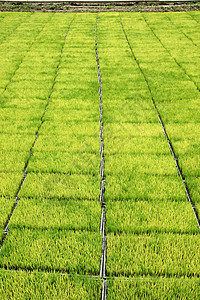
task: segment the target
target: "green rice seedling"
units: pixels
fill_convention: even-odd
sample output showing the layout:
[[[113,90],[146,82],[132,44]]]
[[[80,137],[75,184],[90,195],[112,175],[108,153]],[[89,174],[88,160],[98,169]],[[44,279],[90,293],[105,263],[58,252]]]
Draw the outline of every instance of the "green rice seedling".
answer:
[[[65,122],[59,123],[58,124],[49,122],[44,122],[43,126],[42,126],[40,131],[40,135],[54,135],[58,136],[62,135],[73,136],[83,136],[98,137],[99,133],[99,123],[97,122],[82,122],[78,120],[73,122],[74,121],[69,121],[66,118]]]
[[[181,155],[179,158],[179,164],[182,170],[184,176],[190,176],[199,177],[200,175],[199,162],[200,158],[199,153],[197,153],[193,155],[189,154],[185,155]]]
[[[19,173],[21,172],[16,173],[0,173],[0,180],[1,184],[0,189],[0,197],[14,198],[18,190],[20,184],[23,178],[23,172]]]
[[[137,136],[133,136],[117,137],[114,139],[109,138],[105,136],[104,142],[105,148],[105,154],[122,154],[120,153],[136,154],[140,153],[141,154],[169,154],[169,147],[163,135],[163,138],[155,137]]]
[[[194,84],[189,79],[187,80],[178,80],[180,79],[174,80],[170,80],[166,78],[167,79],[163,82],[164,81],[157,79],[156,82],[154,78],[149,78],[148,81],[150,85],[152,91],[155,93],[158,91],[158,93],[161,89],[163,92],[164,93],[168,92],[168,89],[173,89],[174,93],[177,90],[181,89],[182,90],[183,88],[188,89],[194,88]]]
[[[154,109],[148,109],[142,110],[140,109],[136,110],[133,104],[130,111],[130,104],[129,106],[128,104],[126,108],[126,102],[125,100],[124,106],[118,106],[117,104],[115,110],[112,110],[112,107],[106,106],[110,108],[108,110],[104,110],[104,122],[107,123],[118,123],[116,122],[125,123],[132,123],[130,122],[137,123],[157,123],[158,121],[158,117]]]
[[[96,89],[94,90],[89,90],[85,88],[80,88],[77,90],[76,88],[72,88],[68,90],[54,90],[54,92],[52,96],[52,99],[63,99],[68,100],[77,98],[78,99],[85,100],[92,99],[98,99],[98,94]],[[97,101],[99,100],[95,100]]]
[[[124,202],[121,201],[109,202],[106,203],[106,230],[107,234],[111,233],[118,234],[140,234],[157,232],[158,233],[173,233],[198,234],[199,230],[195,219],[192,210],[191,206],[189,202],[160,201],[152,200],[151,202],[145,201],[133,201],[129,200]]]
[[[196,210],[198,217],[200,216],[200,205],[197,201],[195,204]]]
[[[80,78],[79,82],[69,80],[69,81],[64,83],[60,83],[56,82],[54,89],[54,91],[61,90],[67,93],[68,90],[76,88],[78,93],[79,89],[92,89],[96,91],[98,91],[98,81],[83,82],[82,83]]]
[[[9,82],[8,78],[7,80],[1,80],[0,84],[0,88],[2,92],[1,92],[2,94],[5,88]]]
[[[29,122],[29,121],[40,120],[44,109],[41,108],[37,110],[36,108],[34,111],[34,108],[30,109],[22,108],[23,109],[17,108],[13,109],[13,107],[2,107],[4,108],[0,108],[1,120],[12,121],[16,120],[19,121],[19,120]],[[5,100],[4,105],[6,105],[6,101]]]
[[[100,278],[81,277],[74,275],[69,277],[68,274],[63,274],[34,271],[32,272],[19,270],[19,271],[6,270],[0,269],[0,282],[1,296],[2,300],[13,298],[15,299],[36,298],[39,300],[48,299],[68,299],[87,300],[92,299],[96,300],[100,298],[102,284]]]
[[[172,61],[173,63],[173,58],[169,56],[168,52],[158,45],[153,43],[153,42],[148,44],[148,42],[144,41],[146,42],[137,48],[134,47],[134,53],[136,57],[139,64],[146,63],[152,64],[152,61],[156,63],[162,63],[163,61],[171,63]],[[143,47],[144,49],[144,44],[145,44],[146,49],[145,52],[142,51]],[[132,41],[132,31],[130,36],[129,34],[130,40]],[[135,41],[131,42],[134,43],[134,42]],[[158,46],[158,50],[157,48]]]
[[[190,62],[186,62],[184,61],[180,63],[180,64],[185,71],[191,76],[199,76],[199,72],[198,65],[199,65],[198,63],[191,60]]]
[[[100,159],[98,154],[84,153],[80,153],[54,152],[35,152],[31,159],[27,169],[28,172],[54,173],[73,174],[80,174],[97,176],[99,175],[99,171]]]
[[[24,168],[30,154],[30,152],[28,151],[8,151],[10,152],[4,151],[0,151],[0,156],[4,159],[0,160],[0,172],[23,172]]]
[[[178,131],[178,127],[180,126],[181,129],[181,123],[194,123],[194,124],[199,122],[199,109],[198,105],[200,97],[195,98],[197,99],[186,100],[182,100],[180,99],[176,101],[162,102],[157,103],[157,107],[161,114],[164,123],[166,123],[166,127],[169,131],[173,125],[167,125],[169,123],[177,123],[180,125],[174,125]],[[188,126],[193,126],[192,124]],[[186,126],[186,124],[183,125]]]
[[[199,98],[199,93],[195,87],[195,86],[192,88],[188,89],[184,88],[180,89],[181,88],[171,89],[152,91],[153,96],[156,102],[176,101],[179,100],[194,100]]]
[[[8,220],[8,216],[11,214],[12,208],[14,205],[14,199],[2,196],[0,196],[0,208],[1,212],[0,217],[0,231],[3,231],[4,227],[5,228],[7,220]],[[0,234],[1,236],[1,232]]]
[[[45,110],[45,108],[47,101],[42,100],[38,99],[29,99],[11,98],[9,96],[9,98],[4,95],[2,95],[0,102],[0,107],[3,109],[7,108],[6,109],[12,108],[12,110],[21,110],[26,109],[33,110],[33,107],[35,111],[39,113]],[[1,110],[2,114],[3,115],[4,110]],[[18,120],[18,124],[20,121],[21,120]],[[5,114],[7,111],[5,110]],[[3,117],[2,115],[2,119]],[[4,121],[6,121],[5,119]],[[20,114],[20,111],[19,112]],[[16,121],[17,123],[17,120]]]
[[[195,120],[195,116],[193,113],[194,120],[191,119],[191,122],[185,122],[177,124],[168,124],[166,125],[166,129],[171,139],[184,140],[186,139],[191,140],[199,139],[200,137],[200,125],[197,118],[196,123]],[[196,106],[195,104],[194,110],[198,108]],[[189,106],[188,104],[188,108],[189,110]]]
[[[145,175],[172,175],[176,176],[177,172],[173,158],[170,153],[167,155],[162,155],[149,154],[147,155],[138,153],[134,155],[126,154],[116,155],[106,155],[106,160],[105,171],[106,175],[119,176],[134,176],[135,174],[140,175],[138,174]]]
[[[33,143],[35,138],[35,134],[30,135],[20,134],[14,134],[16,135],[8,134],[1,134],[1,140],[0,151],[12,151],[13,154],[13,151],[28,151],[31,147]]]
[[[198,155],[199,153],[199,140],[197,139],[191,140],[193,139],[186,139],[175,138],[171,139],[174,150],[178,158],[179,157],[183,155],[189,155],[193,156],[194,155]]]
[[[17,122],[13,123],[12,121],[0,121],[0,132],[4,134],[8,134],[12,132],[14,134],[31,134],[37,131],[38,128],[40,124],[40,123],[39,119],[38,121],[30,121],[30,122],[27,126],[27,122]]]
[[[9,88],[13,90],[18,89],[29,89],[38,90],[47,89],[49,93],[50,93],[52,86],[52,81],[50,80],[18,80],[14,77],[12,81],[9,86]]]
[[[66,120],[71,121],[75,121],[94,122],[98,122],[99,118],[99,111],[77,110],[71,110],[65,109],[67,110],[62,109],[58,109],[56,110],[48,110],[48,111],[44,118],[45,121],[50,121],[56,123],[61,122],[65,122]]]
[[[163,137],[163,132],[162,132],[160,124],[152,123],[125,123],[121,124],[115,123],[106,123],[108,124],[104,124],[104,133],[105,137],[111,138],[112,137],[114,139],[118,137],[127,137],[125,136],[132,137],[145,137],[148,139],[149,137],[153,137],[162,139]]]
[[[106,176],[106,186],[105,197],[107,201],[119,201],[130,200],[137,201],[141,200],[152,201],[158,200],[163,201],[186,201],[186,196],[183,185],[181,180],[178,176],[170,176],[148,175],[142,175],[130,174],[126,176]]]
[[[107,281],[107,299],[115,300],[120,298],[121,299],[149,299],[153,300],[166,299],[198,299],[200,295],[200,282],[199,278],[195,277],[190,278],[186,277],[175,278],[143,276],[138,277],[134,276],[127,279],[125,277],[115,278],[116,279],[109,278]]]
[[[59,137],[55,135],[49,136],[40,135],[37,142],[35,145],[34,150],[35,151],[60,152],[79,153],[90,153],[95,154],[99,153],[99,149],[100,145],[99,139],[96,138],[98,137],[94,137],[79,135],[81,136],[75,136],[59,135]]]
[[[104,65],[106,66],[101,67],[102,73],[102,82],[105,84],[109,82],[112,86],[116,86],[116,83],[125,82],[129,83],[130,85],[139,82],[144,82],[144,79],[141,73],[138,69],[134,68],[134,72],[133,69],[133,67],[127,66],[128,65],[123,66],[123,73],[119,73],[117,68],[108,65]],[[146,92],[147,96],[148,98],[148,92]],[[127,74],[129,74],[128,76],[127,78]],[[143,87],[144,89],[144,84]]]
[[[99,198],[100,178],[89,175],[73,175],[53,174],[29,173],[20,193],[20,197],[37,198],[47,198],[52,199],[56,198],[59,199],[88,200],[97,201]]]
[[[1,267],[10,268],[22,268],[28,270],[36,270],[55,271],[73,273],[99,275],[99,265],[101,254],[102,239],[99,233],[72,231],[59,230],[55,229],[43,230],[23,228],[24,229],[16,229],[11,227],[9,230],[9,235],[5,241],[0,254],[0,263]]]
[[[137,91],[133,90],[124,92],[124,95],[118,93],[118,94],[111,95],[104,97],[104,88],[103,90],[103,99],[105,107],[110,104],[111,105],[117,105],[115,104],[119,102],[119,104],[123,102],[129,102],[125,105],[129,105],[127,104],[130,103],[130,105],[134,103],[139,103],[143,106],[141,107],[150,108],[151,102],[151,96],[148,90],[143,90]]]
[[[194,82],[198,89],[200,89],[200,81],[199,76],[190,76],[193,82]]]
[[[29,199],[22,198],[18,203],[18,207],[14,213],[10,222],[10,227],[18,229],[23,229],[24,227],[41,230],[53,229],[66,231],[70,230],[75,231],[89,231],[98,233],[99,229],[101,214],[101,206],[100,202],[90,201],[85,200],[83,201],[79,201],[51,199],[43,199],[45,198],[37,199],[33,198]]]
[[[97,101],[97,98],[79,99],[74,98],[70,99],[64,99],[54,98],[50,101],[48,110],[59,110],[61,109],[65,111],[74,110],[92,111],[94,112],[98,111],[99,107],[99,101]],[[67,118],[66,121],[67,123]]]
[[[30,17],[30,15],[26,14],[20,16],[15,14],[6,15],[5,13],[1,15],[1,20],[0,18],[1,24],[0,31],[1,35],[0,42],[0,46],[4,43],[5,43],[8,37],[11,36],[16,29],[20,24],[22,22],[28,17]]]
[[[198,177],[187,176],[186,179],[187,185],[189,189],[190,195],[195,204],[198,203],[196,204],[200,203],[200,178]]]
[[[163,234],[122,235],[109,234],[107,237],[107,274],[110,276],[132,276],[138,275],[143,276],[147,275],[172,277],[189,276],[187,277],[196,276],[199,274],[199,235],[163,233]]]
[[[51,81],[51,82],[53,86],[53,82],[55,75],[53,72],[48,72],[48,69],[42,70],[34,70],[34,73],[33,70],[30,72],[28,72],[28,68],[24,67],[26,68],[21,68],[16,71],[15,77],[14,77],[16,81],[25,80],[32,80],[37,81],[35,80],[46,81]]]
[[[32,98],[44,100],[48,100],[48,98],[51,92],[51,88],[50,86],[47,90],[46,88],[40,89],[29,88],[25,89],[13,89],[11,88],[13,87],[9,86],[6,91],[5,95],[6,97],[26,99]]]
[[[96,67],[95,63],[89,66],[88,68],[88,65],[81,69],[81,71],[79,71],[76,67],[76,74],[73,70],[69,70],[65,65],[62,67],[62,63],[63,59],[62,57],[61,63],[59,69],[58,75],[56,79],[56,82],[59,83],[64,84],[67,82],[70,84],[75,81],[78,81],[84,84],[85,86],[87,83],[88,82],[94,82],[95,84],[97,77],[96,70],[95,66]],[[82,71],[84,74],[85,75],[81,77],[80,74]],[[93,51],[92,54],[94,55]],[[68,65],[68,60],[67,63]],[[93,70],[92,68],[93,66]]]

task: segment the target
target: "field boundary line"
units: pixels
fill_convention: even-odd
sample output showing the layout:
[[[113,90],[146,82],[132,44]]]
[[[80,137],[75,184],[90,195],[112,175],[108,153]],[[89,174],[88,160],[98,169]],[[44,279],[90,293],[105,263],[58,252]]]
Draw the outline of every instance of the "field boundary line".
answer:
[[[102,283],[101,300],[106,300],[107,292],[106,271],[106,258],[107,242],[107,238],[105,230],[106,216],[106,207],[104,199],[105,187],[106,178],[104,174],[105,159],[104,158],[104,148],[103,127],[103,112],[102,91],[102,86],[101,73],[99,61],[98,50],[97,34],[98,12],[96,17],[95,32],[95,50],[97,66],[98,73],[99,91],[100,107],[99,105],[100,116],[99,120],[100,124],[100,135],[99,133],[100,141],[100,148],[99,153],[101,157],[100,168],[100,175],[101,179],[100,192],[99,201],[100,201],[102,205],[102,209],[100,227],[100,233],[102,236],[102,253],[100,265],[100,276],[102,279]]]
[[[174,274],[170,276],[166,275],[152,274],[142,274],[140,275],[136,274],[138,275],[124,276],[121,275],[117,276],[106,276],[104,280],[106,280],[106,282],[111,281],[114,279],[119,279],[123,281],[137,281],[158,280],[162,279],[166,281],[169,280],[174,279],[178,280],[187,279],[192,279],[194,278],[199,279],[200,275],[198,274],[188,276],[184,275],[177,275],[174,278]],[[0,270],[3,270],[7,272],[11,271],[20,272],[34,273],[35,272],[49,274],[54,274],[62,276],[71,277],[87,278],[87,279],[95,281],[101,281],[103,286],[103,278],[102,278],[98,275],[85,274],[75,273],[69,273],[57,270],[38,269],[32,268],[33,269],[29,268],[18,267],[18,268],[14,267],[0,266]]]
[[[24,170],[24,175],[19,186],[15,195],[15,202],[11,210],[11,212],[8,216],[4,229],[4,234],[0,242],[0,253],[5,240],[8,234],[9,226],[10,221],[16,208],[18,204],[19,198],[19,194],[25,181],[27,177],[27,168],[31,159],[31,158],[33,155],[33,149],[38,138],[40,129],[41,128],[44,121],[44,117],[46,113],[48,106],[50,102],[53,91],[55,84],[61,61],[62,57],[63,50],[66,43],[66,40],[72,24],[76,16],[76,14],[72,19],[69,25],[67,32],[65,36],[64,43],[61,50],[59,61],[56,68],[57,68],[56,71],[54,78],[53,84],[51,90],[48,100],[48,101],[45,106],[45,109],[41,117],[41,122],[37,130],[35,137],[35,139],[30,149],[30,154],[25,165]]]
[[[163,122],[161,116],[157,107],[150,88],[147,78],[142,69],[134,53],[130,43],[127,35],[125,31],[121,17],[120,15],[120,21],[124,35],[126,39],[133,57],[142,75],[143,76],[147,86],[150,93],[152,102],[158,116],[159,122],[161,124],[163,131],[164,134],[167,140],[170,150],[171,153],[174,159],[178,173],[182,180],[182,182],[184,186],[187,198],[187,199],[191,204],[194,215],[199,229],[200,231],[200,222],[199,218],[198,213],[192,199],[191,198],[188,186],[187,185],[185,178],[179,165],[178,158],[177,158],[171,142],[169,137],[167,133]],[[148,24],[143,16],[144,19],[147,24],[148,26]]]

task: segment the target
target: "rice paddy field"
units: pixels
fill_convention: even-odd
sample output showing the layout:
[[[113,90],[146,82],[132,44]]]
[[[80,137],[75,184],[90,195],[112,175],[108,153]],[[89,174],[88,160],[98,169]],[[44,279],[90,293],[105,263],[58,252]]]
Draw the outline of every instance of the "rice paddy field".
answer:
[[[52,13],[0,13],[0,295],[0,299],[200,299],[200,218],[200,42],[200,12],[191,11],[178,13],[70,13],[66,14]]]

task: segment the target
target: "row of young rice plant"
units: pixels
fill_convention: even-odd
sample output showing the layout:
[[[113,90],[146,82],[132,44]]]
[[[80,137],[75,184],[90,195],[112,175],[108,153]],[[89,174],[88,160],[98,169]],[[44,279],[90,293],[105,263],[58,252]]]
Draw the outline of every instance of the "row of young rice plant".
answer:
[[[153,104],[151,91],[148,87],[151,83],[147,83],[140,68],[146,63],[148,72],[153,75],[153,70],[158,48],[158,58],[157,67],[168,60],[167,52],[157,42],[154,46],[154,38],[145,22],[142,14],[122,14],[122,23],[138,60],[135,60],[123,31],[118,14],[99,15],[98,30],[99,53],[102,77],[104,112],[104,128],[106,191],[105,195],[106,207],[107,259],[106,267],[107,275],[120,277],[135,276],[160,276],[173,278],[169,285],[174,284],[174,289],[177,284],[182,292],[187,288],[184,282],[174,279],[183,276],[191,277],[198,275],[199,271],[198,259],[199,255],[199,245],[198,228],[190,204],[186,200],[186,196],[182,182],[179,176],[165,136],[159,123],[158,116]],[[194,99],[198,94],[188,79],[184,92],[189,88],[194,92]],[[118,288],[116,283],[114,292],[110,286],[110,296],[112,300]],[[154,15],[147,15],[151,21]],[[180,72],[177,65],[174,72]],[[138,289],[142,292],[143,283]],[[133,278],[133,287],[137,284]],[[181,88],[177,83],[177,91]],[[133,296],[130,291],[129,300]],[[165,283],[159,282],[160,287]],[[150,287],[146,284],[147,292]],[[171,62],[173,70],[175,64]],[[172,92],[170,87],[166,90]],[[176,89],[176,83],[172,88]],[[141,52],[141,57],[137,54]],[[153,297],[153,292],[149,296]]]
[[[1,140],[0,151],[4,158],[0,163],[0,173],[1,185],[0,189],[1,201],[1,210],[2,212],[0,221],[1,227],[4,227],[14,199],[23,176],[25,165],[30,156],[30,149],[35,139],[36,133],[41,122],[41,117],[44,111],[54,82],[55,72],[59,58],[59,52],[62,46],[60,43],[61,36],[64,36],[67,24],[69,27],[71,16],[67,17],[63,15],[60,21],[60,34],[57,38],[58,43],[55,42],[57,31],[54,27],[58,22],[58,15],[20,14],[19,20],[23,16],[26,22],[21,21],[21,25],[14,32],[5,42],[0,45],[1,57],[1,63],[6,65],[1,67],[0,75],[4,84],[2,92],[0,96],[1,128]],[[11,19],[8,19],[9,24]]]
[[[101,248],[101,239],[99,234],[100,210],[100,205],[98,201],[100,180],[98,172],[99,158],[98,152],[99,148],[98,137],[99,132],[98,117],[98,83],[94,50],[94,29],[95,15],[87,18],[83,14],[75,17],[64,45],[64,38],[73,15],[63,15],[64,18],[60,29],[53,21],[50,27],[55,27],[56,34],[54,39],[52,31],[49,40],[53,43],[57,58],[60,62],[49,103],[39,135],[33,149],[33,155],[27,167],[27,178],[19,194],[19,203],[9,225],[9,234],[2,249],[0,261],[1,266],[8,268],[20,268],[30,270],[37,269],[53,271],[64,271],[70,273],[88,274],[99,275]],[[55,77],[56,68],[51,67]],[[49,47],[41,43],[42,48]],[[64,47],[60,57],[61,47]],[[49,100],[44,97],[41,101]],[[20,87],[16,90],[20,93]],[[88,134],[86,128],[90,128]],[[28,64],[32,61],[27,59]],[[78,108],[75,103],[79,103]]]
[[[10,41],[1,44],[2,49],[8,49],[6,57],[2,57],[3,62],[12,56],[15,64],[5,70],[13,70],[8,73],[1,71],[1,78],[5,78],[1,96],[1,153],[5,159],[0,163],[1,179],[1,215],[0,219],[1,236],[14,204],[16,194],[24,175],[24,169],[27,162],[27,176],[20,190],[18,204],[9,223],[9,233],[3,243],[0,254],[1,278],[0,286],[2,298],[7,298],[35,297],[39,299],[48,298],[48,293],[54,298],[100,299],[101,283],[99,276],[99,272],[101,253],[101,238],[99,232],[99,227],[101,212],[101,207],[98,200],[100,183],[99,170],[99,117],[98,80],[96,67],[94,31],[95,27],[95,14],[90,16],[69,14],[22,14],[26,20],[23,34],[21,21],[20,33],[16,38],[17,33],[10,35]],[[57,275],[53,272],[66,272],[72,274],[84,274],[97,276],[91,278]],[[23,44],[23,38],[27,43],[17,48],[14,42]],[[20,270],[15,272],[7,269]]]
[[[199,213],[199,197],[200,193],[199,186],[199,170],[198,166],[199,158],[199,122],[200,78],[199,66],[200,62],[199,54],[200,44],[199,32],[200,26],[198,12],[189,12],[181,14],[177,13],[153,14],[152,16],[145,14],[136,20],[145,28],[148,37],[144,37],[145,49],[148,54],[148,58],[144,58],[144,54],[141,50],[141,40],[136,38],[132,33],[131,23],[133,17],[124,15],[123,18],[131,46],[134,48],[135,54],[142,70],[146,77],[158,109],[160,113],[180,164],[184,176],[188,185],[193,200]],[[168,35],[165,34],[167,29]]]

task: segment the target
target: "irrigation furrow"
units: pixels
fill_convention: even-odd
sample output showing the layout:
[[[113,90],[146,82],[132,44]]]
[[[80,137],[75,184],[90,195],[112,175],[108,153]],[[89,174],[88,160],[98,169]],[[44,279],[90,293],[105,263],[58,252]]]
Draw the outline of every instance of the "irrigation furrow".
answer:
[[[169,137],[167,133],[163,122],[161,116],[157,107],[154,99],[152,93],[151,89],[148,82],[147,78],[139,64],[131,46],[127,35],[124,28],[121,17],[120,16],[120,21],[122,28],[124,34],[128,44],[133,57],[142,75],[143,76],[149,91],[150,92],[153,105],[157,113],[159,119],[159,123],[161,124],[165,137],[166,135],[167,140],[171,153],[173,156],[178,172],[178,173],[182,180],[182,182],[184,186],[188,201],[191,203],[192,208],[198,227],[200,230],[200,221],[197,210],[196,209],[192,199],[191,198],[189,190],[184,176],[178,162],[178,158],[177,158],[173,147]]]
[[[2,92],[1,96],[5,93],[8,87],[12,81],[13,77],[15,76],[17,71],[18,71],[20,67],[23,62],[23,61],[26,56],[31,50],[31,49],[33,46],[38,37],[43,32],[45,28],[49,23],[53,17],[52,15],[50,19],[48,22],[47,22],[36,36],[32,42],[31,42],[30,46],[22,58],[20,62],[14,72],[9,80],[9,81],[5,87],[3,92]]]
[[[86,278],[88,279],[97,281],[102,280],[99,276],[90,274],[68,273],[62,271],[56,270],[51,270],[43,268],[38,269],[34,268],[12,267],[11,265],[10,267],[4,266],[0,266],[0,270],[10,271],[21,272],[19,271],[30,272],[40,272],[52,274],[55,274],[63,276],[73,277]]]
[[[39,268],[41,269],[31,268],[16,267],[8,266],[10,267],[4,266],[0,266],[0,270],[20,272],[22,271],[25,272],[41,272],[51,274],[56,274],[62,276],[73,277],[86,278],[93,281],[97,281],[101,280],[102,282],[102,289],[106,287],[107,289],[107,282],[109,281],[113,281],[113,279],[120,279],[120,281],[139,281],[152,280],[154,283],[157,278],[158,281],[160,277],[162,280],[166,280],[166,281],[171,279],[174,278],[174,275],[168,276],[170,274],[165,274],[165,276],[161,275],[150,274],[146,275],[141,275],[141,276],[137,274],[129,276],[120,276],[122,275],[116,276],[111,276],[113,277],[106,276],[105,279],[100,278],[99,275],[72,273],[68,273],[58,270],[60,269],[54,270],[47,269]],[[200,275],[198,274],[192,274],[189,276],[185,276],[185,278],[194,278],[194,277],[199,279]],[[176,280],[178,280],[182,281],[183,279],[183,275],[181,274],[176,274]],[[105,280],[105,282],[102,281]]]
[[[73,21],[74,21],[75,15],[71,22],[67,31],[61,51],[59,60],[54,78],[53,84],[51,90],[45,109],[41,117],[41,122],[38,128],[36,133],[35,138],[32,145],[30,149],[30,154],[24,168],[24,175],[19,186],[15,195],[15,203],[12,208],[11,212],[8,217],[4,229],[4,235],[0,243],[0,253],[2,248],[2,247],[5,240],[8,234],[9,224],[13,214],[17,206],[19,199],[19,194],[25,181],[27,177],[27,168],[31,159],[31,158],[33,155],[33,149],[38,138],[40,129],[44,121],[44,117],[46,113],[49,103],[50,102],[54,87],[58,73],[59,67],[61,62],[62,56],[63,51],[67,37]]]
[[[100,267],[100,276],[103,280],[102,285],[101,299],[103,300],[106,299],[107,290],[106,275],[106,255],[107,239],[105,230],[106,214],[106,210],[104,198],[105,189],[105,185],[106,179],[104,175],[104,167],[105,163],[104,154],[104,149],[103,128],[103,112],[102,91],[102,84],[100,66],[99,61],[98,50],[97,35],[97,31],[98,13],[96,18],[95,33],[95,50],[97,65],[98,72],[99,90],[99,94],[100,104],[99,108],[100,114],[99,123],[100,121],[100,135],[99,133],[100,141],[100,148],[99,153],[101,157],[100,168],[101,183],[100,190],[100,195],[99,199],[102,205],[102,210],[100,226],[100,233],[102,236],[102,253]]]
[[[162,46],[168,53],[170,56],[175,62],[178,66],[185,74],[189,79],[191,81],[192,81],[195,86],[200,93],[200,89],[196,83],[192,78],[180,64],[176,59],[176,58],[173,57],[170,51],[170,50],[167,49],[160,39],[153,30],[147,21],[144,15],[142,13],[142,16],[145,22],[151,31],[152,33],[156,38]]]

